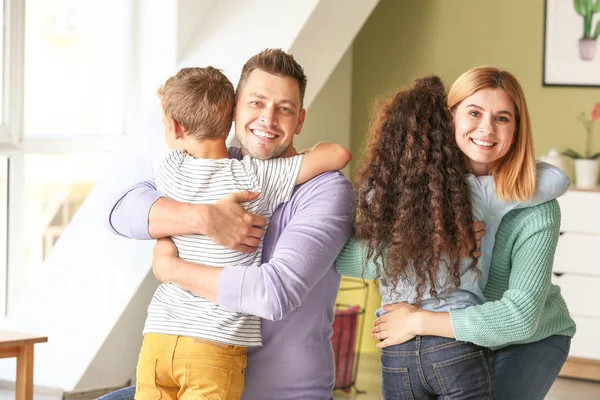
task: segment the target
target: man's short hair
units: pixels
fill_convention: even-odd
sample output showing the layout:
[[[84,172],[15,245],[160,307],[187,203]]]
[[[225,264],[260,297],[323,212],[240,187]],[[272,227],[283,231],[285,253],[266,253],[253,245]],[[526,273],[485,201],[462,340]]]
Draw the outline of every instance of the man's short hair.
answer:
[[[158,90],[158,94],[161,100],[161,104],[166,117],[174,120],[184,128],[188,134],[198,140],[213,139],[227,136],[232,125],[235,98],[233,85],[225,75],[219,70],[210,66],[203,68],[183,68],[175,75],[169,78]]]
[[[307,79],[303,69],[295,60],[293,56],[280,49],[266,49],[250,58],[243,66],[240,78],[236,90],[236,96],[238,95],[252,72],[257,69],[261,70],[270,74],[282,77],[290,77],[298,81],[301,104],[303,106],[304,97],[307,83]]]

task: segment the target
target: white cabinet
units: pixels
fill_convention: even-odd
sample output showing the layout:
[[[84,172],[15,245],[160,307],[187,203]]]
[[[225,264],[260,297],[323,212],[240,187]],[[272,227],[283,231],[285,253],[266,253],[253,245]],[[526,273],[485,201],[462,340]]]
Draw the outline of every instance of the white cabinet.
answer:
[[[577,331],[572,341],[568,361],[561,372],[561,376],[568,376],[600,380],[600,191],[585,191],[571,190],[558,199],[561,209],[561,235],[558,242],[553,269],[552,283],[559,285],[572,317],[577,325]]]

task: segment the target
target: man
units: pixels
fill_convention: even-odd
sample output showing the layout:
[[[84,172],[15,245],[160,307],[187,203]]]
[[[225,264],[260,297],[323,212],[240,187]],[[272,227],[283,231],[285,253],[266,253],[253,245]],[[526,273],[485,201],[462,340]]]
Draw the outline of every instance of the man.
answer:
[[[334,363],[330,338],[332,333],[333,309],[340,278],[333,266],[334,260],[350,235],[354,221],[354,196],[351,184],[338,172],[324,174],[296,188],[291,200],[278,208],[272,218],[263,243],[263,264],[259,267],[244,266],[219,268],[188,263],[179,259],[169,239],[158,240],[154,253],[154,272],[160,280],[176,284],[213,301],[227,310],[261,316],[263,346],[248,349],[248,362],[243,399],[330,399],[334,381]],[[243,152],[257,158],[287,157],[297,154],[293,144],[293,137],[301,132],[305,116],[303,105],[306,80],[303,70],[291,55],[277,49],[263,51],[250,59],[244,66],[236,92],[235,131]],[[184,204],[162,197],[155,189],[153,182],[147,181],[134,186],[114,206],[109,217],[112,229],[119,234],[140,239],[162,238],[173,235],[200,233],[227,247],[248,252],[254,251],[263,233],[258,227],[264,224],[264,218],[246,212],[238,203],[257,195],[246,192],[235,194],[209,206]],[[129,388],[104,396],[104,400],[131,399],[135,389]],[[239,151],[231,151],[230,156],[240,157]]]

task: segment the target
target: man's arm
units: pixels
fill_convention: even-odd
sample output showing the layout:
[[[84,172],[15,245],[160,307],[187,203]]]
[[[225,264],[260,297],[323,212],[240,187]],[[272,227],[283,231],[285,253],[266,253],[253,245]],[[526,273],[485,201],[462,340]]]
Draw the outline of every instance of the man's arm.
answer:
[[[113,203],[108,211],[108,229],[114,233],[129,238],[145,240],[153,239],[148,230],[148,217],[152,206],[161,196],[152,180],[147,180],[136,184],[131,187]]]
[[[318,182],[313,182],[308,191],[294,194],[295,212],[279,238],[271,260],[259,267],[243,266],[227,267],[222,269],[190,263],[173,257],[173,250],[167,250],[168,256],[161,259],[155,259],[155,273],[160,280],[170,282],[217,303],[226,310],[254,315],[271,320],[279,320],[302,304],[303,300],[333,264],[338,254],[348,239],[354,223],[354,193],[351,185],[339,172],[317,176]]]
[[[353,227],[355,216],[354,193],[350,182],[339,173],[329,173],[318,177],[311,181],[307,191],[297,192],[293,199],[295,212],[277,241],[271,260],[259,267],[226,267],[221,274],[218,284],[218,299],[221,306],[228,310],[250,314],[271,320],[279,320],[302,304],[303,300],[333,264],[338,254],[348,239]]]
[[[190,204],[182,203],[163,197],[156,189],[154,181],[150,180],[138,183],[125,192],[109,210],[108,219],[109,229],[115,233],[129,238],[146,240],[176,235],[182,235],[199,233],[207,235],[213,242],[232,249],[245,252],[254,252],[264,232],[260,227],[264,226],[266,222],[262,216],[249,213],[238,203],[244,201],[249,201],[255,198],[258,194],[246,191],[234,193],[211,205]]]

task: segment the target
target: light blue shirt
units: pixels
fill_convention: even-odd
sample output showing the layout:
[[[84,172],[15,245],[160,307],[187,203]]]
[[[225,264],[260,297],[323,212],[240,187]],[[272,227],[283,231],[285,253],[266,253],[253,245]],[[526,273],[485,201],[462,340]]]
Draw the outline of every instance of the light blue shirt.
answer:
[[[447,281],[446,267],[441,269],[438,278],[438,287],[445,287],[450,289],[438,294],[438,298],[432,297],[429,292],[430,286],[425,289],[420,307],[427,310],[442,312],[484,303],[483,290],[487,282],[496,233],[503,216],[513,209],[534,206],[554,199],[565,193],[571,183],[566,174],[556,167],[538,160],[537,165],[537,191],[533,199],[525,202],[500,200],[496,195],[494,182],[492,176],[481,176],[477,177],[471,174],[467,174],[467,180],[470,186],[473,200],[473,209],[474,221],[485,221],[485,234],[482,240],[481,254],[476,265],[481,273],[479,277],[476,271],[470,267],[472,259],[466,258],[461,261],[461,268],[460,285],[455,290],[451,281]],[[382,305],[400,302],[414,303],[416,298],[416,280],[409,276],[399,281],[395,289],[383,275],[380,282],[380,290],[382,297]],[[380,308],[377,312],[377,316],[384,314],[384,310]]]

